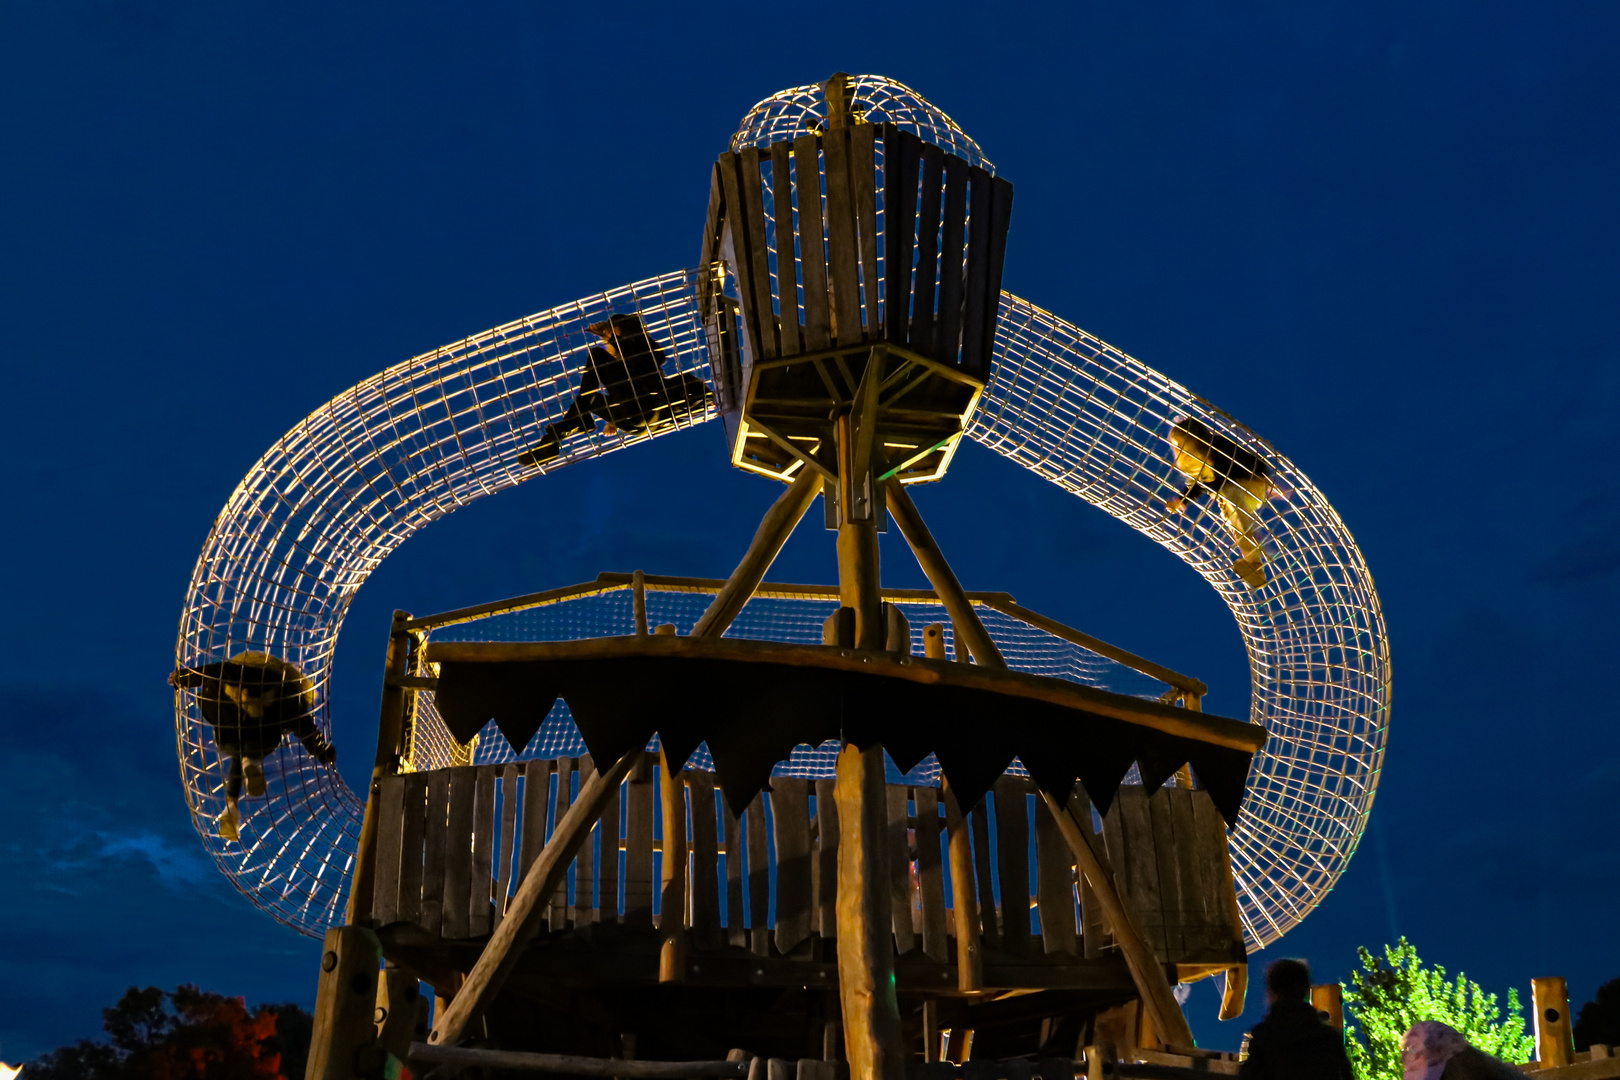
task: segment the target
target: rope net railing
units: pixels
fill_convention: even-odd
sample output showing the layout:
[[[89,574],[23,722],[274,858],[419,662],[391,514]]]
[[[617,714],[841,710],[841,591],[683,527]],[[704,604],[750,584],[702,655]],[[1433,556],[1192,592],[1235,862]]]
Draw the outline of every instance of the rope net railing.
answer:
[[[580,595],[564,597],[428,630],[425,641],[540,642],[635,634],[633,590],[628,584]],[[421,771],[463,764],[499,764],[517,760],[577,757],[588,751],[565,701],[559,699],[527,746],[513,749],[492,721],[468,744],[458,744],[436,710],[432,690],[418,693],[405,760],[406,769]],[[980,603],[974,606],[1011,668],[1153,700],[1161,699],[1173,688],[1159,679]],[[839,600],[819,595],[795,594],[780,586],[770,586],[750,600],[723,636],[729,638],[821,645],[824,621],[839,607]],[[645,595],[648,625],[672,624],[680,635],[689,633],[712,600],[716,589],[669,589],[650,582]],[[955,660],[955,634],[944,606],[936,601],[893,600],[910,625],[913,654],[924,654],[924,627],[939,623],[944,629],[946,656]],[[825,779],[836,775],[837,743],[801,747],[774,768],[773,775]],[[905,774],[890,764],[891,782],[939,786],[938,760],[931,754]],[[691,769],[715,771],[705,745],[684,766]],[[1016,760],[1008,771],[1020,776],[1028,773]]]

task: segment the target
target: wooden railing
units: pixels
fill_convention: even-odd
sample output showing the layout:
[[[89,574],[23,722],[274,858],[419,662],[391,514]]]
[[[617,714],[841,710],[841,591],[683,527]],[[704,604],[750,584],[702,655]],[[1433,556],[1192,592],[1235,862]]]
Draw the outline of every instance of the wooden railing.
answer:
[[[510,897],[593,765],[588,757],[452,768],[385,778],[380,787],[377,863],[371,918],[380,929],[405,924],[439,942],[481,939],[501,924]],[[777,777],[740,817],[731,814],[708,772],[681,773],[686,797],[689,871],[683,918],[694,971],[707,950],[819,964],[831,959],[838,836],[833,780]],[[972,837],[986,987],[1064,986],[1085,978],[1082,968],[1119,964],[1093,899],[1031,780],[1007,774],[963,822]],[[1215,967],[1244,962],[1222,821],[1204,791],[1165,787],[1149,798],[1140,787],[1126,786],[1101,824],[1109,859],[1140,914],[1143,930],[1163,963]],[[553,934],[614,925],[622,935],[652,937],[669,914],[658,910],[663,834],[657,754],[647,754],[610,801],[545,916]],[[955,949],[946,824],[937,787],[888,786],[894,941],[902,980],[940,987],[954,977]],[[1070,811],[1089,829],[1094,817],[1078,789]]]

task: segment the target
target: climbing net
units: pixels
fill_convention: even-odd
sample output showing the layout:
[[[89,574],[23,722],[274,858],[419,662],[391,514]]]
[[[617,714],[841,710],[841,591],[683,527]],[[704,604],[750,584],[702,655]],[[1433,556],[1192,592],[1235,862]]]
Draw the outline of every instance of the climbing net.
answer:
[[[1388,644],[1381,609],[1364,561],[1343,521],[1303,474],[1260,437],[1172,380],[1026,301],[1003,295],[992,378],[967,435],[1128,524],[1196,569],[1228,604],[1246,644],[1252,675],[1251,714],[1272,736],[1255,761],[1242,816],[1230,837],[1248,945],[1262,948],[1299,922],[1333,885],[1355,851],[1372,804],[1387,739],[1390,684]],[[295,664],[314,686],[316,726],[327,732],[332,653],[348,604],[373,568],[417,530],[466,504],[546,472],[714,418],[706,404],[635,427],[573,429],[539,465],[521,461],[568,412],[584,377],[592,324],[615,314],[637,316],[665,358],[664,376],[710,378],[707,349],[697,313],[695,271],[659,276],[530,316],[397,365],[335,397],[279,439],[241,482],[216,520],[194,571],[177,637],[176,667],[197,668],[256,650]],[[187,798],[207,850],[240,890],[275,918],[315,936],[340,920],[364,802],[292,739],[264,761],[265,795],[243,801],[239,841],[222,840],[214,822],[225,810],[226,766],[195,692],[175,692],[177,749]],[[1234,567],[1233,536],[1211,498],[1171,516],[1163,505],[1182,485],[1167,436],[1173,421],[1193,418],[1265,461],[1273,490],[1257,521],[1270,581],[1251,590]],[[912,123],[920,135],[973,162],[983,156],[948,118],[897,82],[857,75],[854,101],[870,118]],[[749,146],[802,132],[816,123],[818,87],[784,91],[750,113],[736,139]],[[790,641],[798,623],[755,600],[739,624]],[[424,737],[421,762],[452,760]],[[431,729],[430,701],[418,729]]]

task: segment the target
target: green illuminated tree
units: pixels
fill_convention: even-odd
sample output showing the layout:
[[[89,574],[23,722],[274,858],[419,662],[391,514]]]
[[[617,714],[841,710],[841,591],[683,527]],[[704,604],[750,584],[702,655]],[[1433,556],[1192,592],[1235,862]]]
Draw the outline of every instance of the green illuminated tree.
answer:
[[[1358,949],[1363,970],[1352,973],[1350,986],[1344,988],[1345,1008],[1355,1022],[1346,1028],[1348,1056],[1360,1080],[1402,1080],[1401,1042],[1407,1030],[1418,1021],[1437,1019],[1463,1034],[1474,1047],[1516,1065],[1529,1060],[1535,1042],[1525,1029],[1517,991],[1509,988],[1505,1018],[1495,995],[1486,993],[1462,973],[1448,981],[1444,967],[1424,965],[1404,935],[1395,946],[1385,946],[1381,959],[1365,948]]]

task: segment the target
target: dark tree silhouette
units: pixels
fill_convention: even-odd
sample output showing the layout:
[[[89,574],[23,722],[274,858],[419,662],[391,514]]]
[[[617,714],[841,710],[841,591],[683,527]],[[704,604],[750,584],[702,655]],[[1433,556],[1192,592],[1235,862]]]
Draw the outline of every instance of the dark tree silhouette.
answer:
[[[1593,1000],[1582,1006],[1575,1021],[1573,1032],[1577,1049],[1588,1050],[1594,1042],[1612,1047],[1620,1045],[1620,977],[1602,985],[1597,991]]]
[[[56,1050],[28,1064],[25,1074],[32,1080],[302,1080],[313,1019],[296,1005],[261,1005],[249,1012],[242,998],[209,993],[184,984],[169,994],[155,987],[129,989],[114,1007],[103,1010],[106,1041],[85,1041]]]

